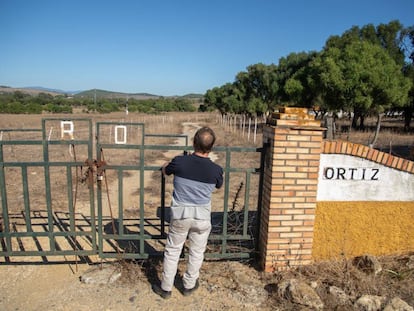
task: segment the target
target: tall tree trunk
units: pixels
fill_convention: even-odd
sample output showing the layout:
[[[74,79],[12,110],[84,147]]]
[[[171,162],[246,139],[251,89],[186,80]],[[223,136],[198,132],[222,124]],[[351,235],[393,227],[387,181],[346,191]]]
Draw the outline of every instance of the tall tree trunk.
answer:
[[[355,111],[354,112],[354,116],[353,114],[351,126],[353,129],[357,129],[357,121],[360,115],[359,112]]]
[[[373,139],[369,144],[370,149],[371,148],[375,148],[374,147],[377,141],[379,134],[381,124],[381,120],[383,115],[383,113],[379,113],[377,116],[376,130]]]
[[[365,123],[364,125],[365,117],[362,113],[360,116],[360,119],[359,130],[364,130],[365,128]]]
[[[328,112],[325,117],[324,119],[327,130],[325,134],[326,136],[325,138],[328,140],[333,140],[334,138],[334,118],[332,112]]]
[[[413,112],[414,110],[414,102],[411,106],[407,106],[404,110],[404,129],[407,133],[409,130]]]

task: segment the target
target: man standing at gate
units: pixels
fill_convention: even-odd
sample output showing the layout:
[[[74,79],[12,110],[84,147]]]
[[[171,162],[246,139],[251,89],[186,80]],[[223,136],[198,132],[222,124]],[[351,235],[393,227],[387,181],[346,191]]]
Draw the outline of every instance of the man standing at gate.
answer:
[[[211,197],[213,190],[221,187],[223,183],[223,169],[208,158],[216,139],[215,134],[209,127],[201,127],[195,134],[193,140],[194,154],[177,156],[170,162],[163,165],[162,172],[166,175],[174,175],[173,185],[174,187],[171,206],[171,219],[164,254],[162,280],[160,285],[153,285],[153,291],[165,299],[170,297],[177,271],[179,258],[184,244],[188,235],[189,243],[189,256],[186,270],[183,276],[183,295],[188,296],[198,288],[199,284],[198,278],[211,228]]]

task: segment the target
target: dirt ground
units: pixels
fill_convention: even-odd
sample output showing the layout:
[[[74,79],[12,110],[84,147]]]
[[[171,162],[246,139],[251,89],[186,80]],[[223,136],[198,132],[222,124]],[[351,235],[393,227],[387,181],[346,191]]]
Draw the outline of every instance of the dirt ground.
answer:
[[[180,291],[181,286],[180,277],[185,268],[185,260],[180,261],[178,277],[170,299],[164,300],[152,291],[151,286],[160,277],[162,265],[160,261],[128,262],[107,264],[76,264],[72,263],[33,265],[0,265],[0,309],[6,311],[31,311],[44,310],[69,311],[152,310],[277,310],[315,310],[292,302],[289,298],[279,296],[277,286],[285,280],[295,278],[315,287],[324,304],[323,310],[356,310],[352,304],[338,306],[338,301],[328,292],[331,286],[342,288],[353,302],[363,295],[374,295],[384,297],[384,301],[388,301],[397,296],[413,307],[414,304],[414,279],[413,254],[378,258],[383,270],[377,275],[369,275],[355,268],[350,261],[341,260],[336,262],[317,263],[296,269],[271,273],[261,272],[246,262],[232,261],[205,261],[201,269],[199,289],[190,296],[184,297]],[[86,283],[80,281],[86,275],[93,275],[111,266],[110,272],[99,281]],[[109,279],[117,272],[121,272],[121,277],[111,283]]]
[[[138,264],[129,269],[122,269],[122,277],[112,284],[85,284],[80,281],[81,274],[93,267],[83,264],[78,265],[78,272],[75,271],[75,266],[70,264],[52,265],[9,265],[0,267],[0,302],[1,310],[9,311],[16,310],[108,310],[242,310],[270,310],[270,307],[266,307],[267,294],[257,272],[247,266],[237,262],[223,262],[219,263],[205,263],[201,272],[200,287],[192,296],[184,297],[177,288],[173,289],[172,297],[166,301],[151,291],[151,282]]]

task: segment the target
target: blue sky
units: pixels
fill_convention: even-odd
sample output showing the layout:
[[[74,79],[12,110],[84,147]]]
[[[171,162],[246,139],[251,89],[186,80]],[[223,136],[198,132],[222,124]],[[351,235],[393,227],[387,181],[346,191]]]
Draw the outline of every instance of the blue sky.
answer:
[[[133,93],[145,92],[165,96],[193,93],[204,93],[209,89],[233,81],[237,73],[246,70],[247,66],[258,63],[277,64],[280,58],[294,52],[320,51],[330,35],[340,35],[354,25],[379,24],[398,20],[406,27],[414,25],[414,1],[410,0],[339,0],[169,0],[121,0],[117,1],[59,0],[0,0],[0,85],[15,87],[39,86],[69,91],[90,89],[94,88]]]

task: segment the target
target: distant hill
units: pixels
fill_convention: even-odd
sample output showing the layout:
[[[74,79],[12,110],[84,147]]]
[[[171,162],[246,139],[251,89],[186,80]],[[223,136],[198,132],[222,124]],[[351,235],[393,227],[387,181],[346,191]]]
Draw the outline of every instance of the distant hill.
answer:
[[[180,97],[192,100],[201,100],[204,95],[192,93],[181,96],[163,96],[146,93],[127,93],[111,91],[104,90],[98,89],[94,89],[82,91],[67,91],[42,87],[31,87],[17,88],[6,86],[0,85],[0,93],[10,93],[18,91],[35,96],[41,93],[45,93],[50,94],[54,96],[61,95],[71,95],[75,97],[85,97],[94,98],[96,95],[96,98],[123,98],[146,99],[156,99],[162,97],[171,97],[180,98]]]
[[[20,92],[34,96],[38,95],[40,93],[46,93],[54,96],[67,94],[69,93],[58,92],[60,91],[44,88],[33,88],[31,87],[17,88],[5,86],[0,86],[0,93],[7,93]]]
[[[110,91],[98,89],[91,89],[75,94],[75,97],[88,97],[92,98],[96,96],[98,98],[132,98],[140,100],[145,99],[155,99],[163,97],[172,98],[170,97],[176,98],[180,98],[193,99],[202,99],[204,95],[194,93],[188,94],[181,96],[162,96],[153,94],[145,93],[127,93]]]
[[[33,90],[42,92],[47,93],[53,93],[62,94],[73,95],[78,93],[82,91],[69,91],[57,89],[53,89],[44,87],[36,86],[28,86],[30,87],[26,87],[23,89]]]
[[[203,94],[199,94],[191,93],[192,94],[187,94],[182,96],[183,98],[192,99],[201,99],[205,96]]]
[[[147,93],[126,93],[110,91],[97,89],[90,89],[92,90],[88,90],[80,92],[75,95],[75,97],[88,97],[92,98],[96,96],[98,98],[129,98],[140,99],[159,98],[160,96]]]

